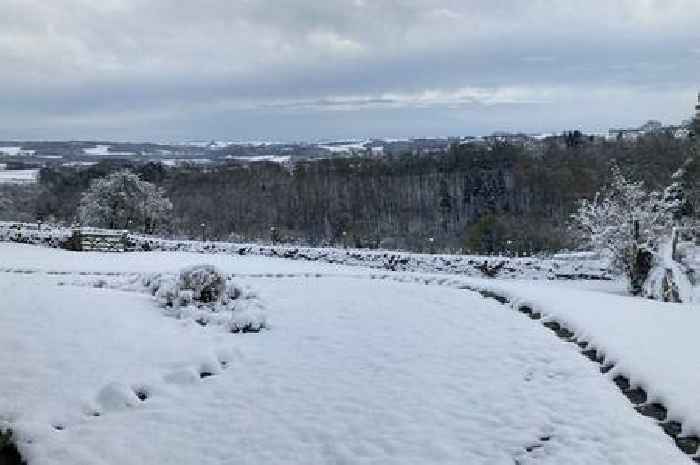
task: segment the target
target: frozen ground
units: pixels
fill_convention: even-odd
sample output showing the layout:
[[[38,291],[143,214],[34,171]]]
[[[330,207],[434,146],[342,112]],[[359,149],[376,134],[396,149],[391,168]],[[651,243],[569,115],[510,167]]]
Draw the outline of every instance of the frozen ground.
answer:
[[[0,371],[0,422],[15,429],[20,450],[31,464],[344,464],[676,464],[689,462],[654,422],[639,415],[600,370],[541,326],[478,294],[455,288],[461,279],[394,275],[411,282],[395,282],[365,268],[245,256],[157,253],[106,254],[78,253],[14,244],[0,244],[0,332]],[[88,287],[92,279],[120,280],[146,272],[169,272],[204,261],[214,263],[257,291],[266,306],[271,329],[260,333],[233,335],[220,330],[166,317],[147,293]],[[539,304],[558,306],[566,299],[554,287],[541,287],[553,300]]]

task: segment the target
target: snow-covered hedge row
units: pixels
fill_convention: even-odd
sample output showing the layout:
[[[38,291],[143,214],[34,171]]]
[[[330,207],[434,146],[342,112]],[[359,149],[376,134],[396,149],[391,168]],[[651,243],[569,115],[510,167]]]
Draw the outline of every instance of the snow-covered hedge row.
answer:
[[[22,223],[0,222],[0,241],[7,242],[15,242],[47,246],[55,248],[59,248],[72,234],[72,229],[54,225],[45,225]]]
[[[136,251],[162,251],[265,256],[355,266],[361,266],[377,269],[397,271],[458,274],[466,276],[484,276],[484,270],[498,268],[497,276],[501,278],[526,279],[605,279],[610,277],[607,263],[590,254],[582,253],[559,254],[550,258],[477,256],[471,255],[437,255],[375,250],[303,247],[280,245],[245,244],[226,242],[208,242],[164,239],[146,235],[128,234],[129,249]],[[63,227],[42,225],[42,231],[36,231],[36,225],[23,225],[21,229],[5,227],[0,222],[0,240],[22,241],[42,245],[54,245],[70,236],[73,230]]]
[[[222,242],[211,242],[166,240],[143,236],[130,236],[137,250],[170,251],[184,251],[217,254],[252,255],[329,263],[396,271],[461,274],[467,276],[483,276],[484,261],[490,268],[503,263],[499,268],[498,277],[504,278],[557,279],[609,279],[611,276],[605,261],[590,253],[571,253],[550,258],[526,257],[506,257],[463,255],[436,255],[389,251],[352,249],[300,247],[279,245],[241,244]]]
[[[143,285],[147,287],[159,304],[165,309],[166,313],[179,319],[191,319],[203,326],[212,325],[224,326],[231,333],[248,332],[257,332],[268,327],[263,305],[256,294],[249,289],[236,285],[223,273],[211,265],[196,265],[182,270],[177,277],[165,274],[155,274],[146,276],[143,280]]]

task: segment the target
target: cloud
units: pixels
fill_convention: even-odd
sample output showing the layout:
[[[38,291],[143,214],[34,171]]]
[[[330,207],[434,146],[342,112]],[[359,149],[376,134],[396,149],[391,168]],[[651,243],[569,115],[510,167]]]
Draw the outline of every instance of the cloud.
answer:
[[[392,112],[397,121],[384,122],[387,131],[401,127],[418,131],[415,114],[431,112],[449,129],[457,122],[482,127],[481,122],[463,120],[464,112],[486,111],[513,126],[532,124],[530,119],[510,110],[513,105],[550,107],[550,117],[542,116],[542,125],[553,126],[576,116],[587,126],[598,124],[599,112],[586,104],[586,96],[607,91],[613,99],[605,104],[618,108],[630,92],[641,102],[663,95],[692,95],[700,69],[695,44],[700,43],[700,3],[693,0],[631,0],[586,2],[529,0],[298,0],[184,1],[174,0],[4,0],[0,31],[0,137],[53,135],[68,138],[97,133],[119,138],[124,134],[156,137],[161,126],[185,138],[215,136],[200,132],[218,126],[225,130],[253,130],[249,125],[222,126],[202,123],[215,117],[239,121],[239,112],[263,112],[270,121],[282,121],[292,113],[307,112],[307,127],[279,125],[279,137],[311,137],[329,112],[345,113],[347,132],[380,130],[370,113]],[[678,120],[688,111],[676,96],[657,110]],[[158,121],[159,127],[144,126],[144,121]]]
[[[542,103],[546,102],[548,96],[553,94],[553,89],[501,88],[494,89],[465,87],[457,89],[428,89],[415,93],[388,93],[365,96],[334,96],[318,99],[307,100],[301,99],[249,105],[249,109],[275,109],[296,111],[301,110],[332,111],[356,111],[369,109],[428,108],[440,107],[457,108],[468,106],[489,106],[505,104],[523,104]]]

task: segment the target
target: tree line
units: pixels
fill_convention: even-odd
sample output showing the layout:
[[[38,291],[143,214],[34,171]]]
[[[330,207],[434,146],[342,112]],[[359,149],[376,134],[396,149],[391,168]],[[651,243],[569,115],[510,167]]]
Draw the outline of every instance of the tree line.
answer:
[[[54,167],[41,169],[38,186],[27,192],[23,201],[0,200],[0,215],[17,214],[49,221],[71,222],[77,220],[81,199],[93,181],[127,168],[156,186],[172,204],[167,223],[159,223],[160,233],[172,236],[226,240],[271,240],[292,241],[312,245],[344,245],[356,247],[382,247],[414,250],[524,253],[573,247],[568,220],[579,198],[591,198],[609,180],[611,162],[616,162],[629,178],[643,181],[651,189],[660,189],[669,184],[672,175],[692,153],[693,142],[656,133],[632,142],[625,141],[570,144],[564,139],[554,139],[537,149],[503,143],[454,145],[447,154],[338,158],[297,162],[292,167],[270,162],[240,163],[233,161],[224,165],[166,167],[158,163],[107,160],[90,167]],[[697,162],[687,169],[687,179],[699,179]],[[694,205],[698,204],[697,181],[687,195]]]

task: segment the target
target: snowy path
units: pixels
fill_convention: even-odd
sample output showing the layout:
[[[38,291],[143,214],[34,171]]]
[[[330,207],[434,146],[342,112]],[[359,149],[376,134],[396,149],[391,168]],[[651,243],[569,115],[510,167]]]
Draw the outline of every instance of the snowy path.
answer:
[[[628,464],[689,463],[653,422],[636,414],[625,398],[589,362],[542,327],[477,294],[453,288],[377,279],[357,279],[348,269],[330,279],[307,279],[329,270],[309,264],[245,258],[223,266],[241,274],[259,274],[273,262],[280,273],[300,279],[239,278],[257,290],[268,305],[271,330],[259,334],[232,335],[165,317],[147,295],[107,289],[56,285],[57,275],[0,273],[0,292],[5,299],[0,310],[1,349],[0,368],[0,420],[10,423],[17,432],[20,449],[32,464],[194,464],[334,464],[338,463],[455,464]],[[71,269],[95,272],[176,271],[172,266],[201,261],[203,257],[184,253],[159,266],[150,254],[114,255],[74,254]],[[0,267],[41,269],[41,265],[2,247]],[[43,271],[56,270],[56,263],[47,263]]]
[[[658,403],[667,409],[667,420],[683,423],[683,436],[694,437],[694,449],[700,445],[700,409],[700,391],[696,388],[700,383],[700,361],[697,357],[697,329],[700,324],[700,304],[672,304],[598,292],[565,288],[561,286],[527,282],[507,282],[469,279],[464,281],[477,288],[491,290],[513,301],[514,308],[525,306],[541,314],[544,321],[554,321],[576,333],[576,337],[589,343],[588,349],[597,348],[597,358],[604,359],[604,365],[613,366],[607,375],[612,380],[620,376],[629,381],[630,387],[643,389],[647,404]]]

